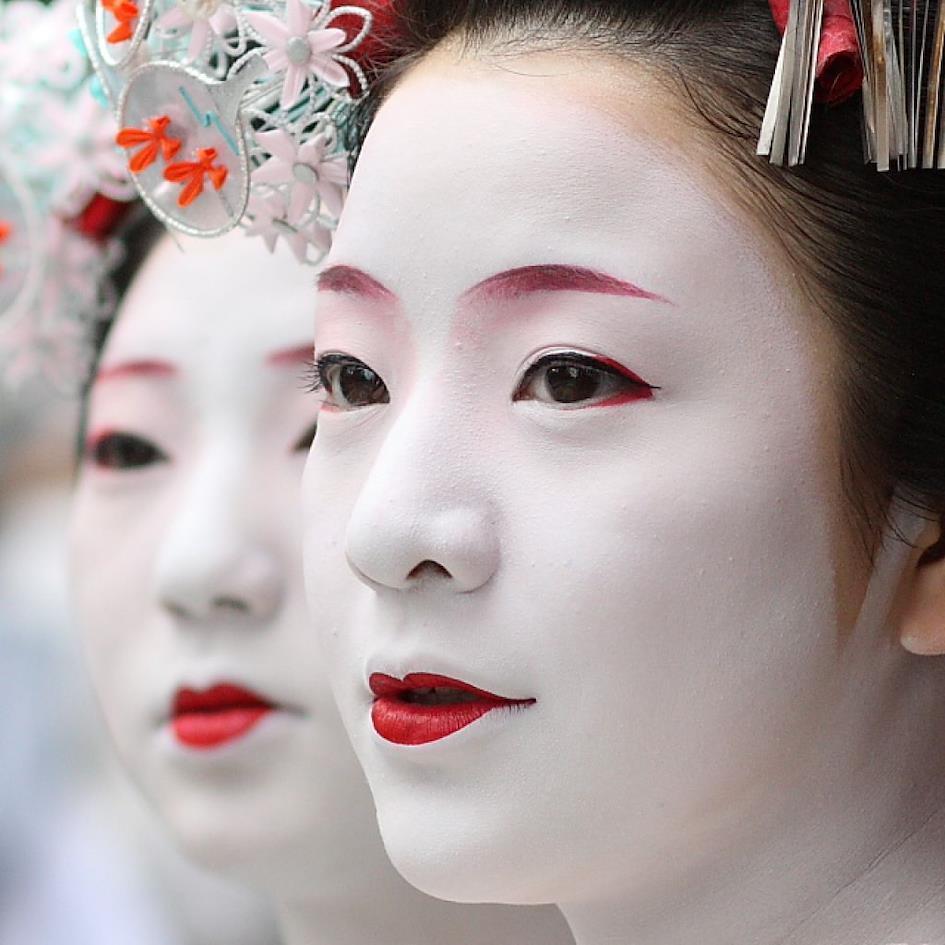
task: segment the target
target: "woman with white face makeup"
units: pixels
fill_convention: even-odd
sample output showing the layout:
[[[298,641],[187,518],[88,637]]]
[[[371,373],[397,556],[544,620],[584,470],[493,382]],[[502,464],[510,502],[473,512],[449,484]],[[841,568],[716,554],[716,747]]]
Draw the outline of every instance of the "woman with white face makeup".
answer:
[[[945,174],[886,177],[861,164],[858,99],[817,116],[808,167],[782,171],[754,154],[778,47],[770,12],[761,0],[613,3],[403,0],[404,55],[378,83],[364,112],[366,134],[336,239],[321,278],[316,344],[324,404],[306,474],[306,577],[340,709],[374,794],[383,838],[396,867],[421,890],[456,902],[559,903],[580,945],[933,943],[945,941],[945,660],[945,411],[939,370],[945,356],[945,270],[928,255],[945,230]]]
[[[335,710],[305,607],[301,576],[298,489],[304,457],[314,433],[317,405],[299,378],[311,353],[313,273],[282,248],[273,256],[238,232],[213,242],[161,238],[133,279],[106,342],[89,397],[85,451],[76,495],[72,542],[75,593],[89,666],[106,722],[122,761],[187,853],[199,863],[269,894],[277,904],[287,945],[330,943],[563,943],[571,940],[557,911],[447,905],[421,895],[404,882],[389,864],[378,836],[372,801]]]

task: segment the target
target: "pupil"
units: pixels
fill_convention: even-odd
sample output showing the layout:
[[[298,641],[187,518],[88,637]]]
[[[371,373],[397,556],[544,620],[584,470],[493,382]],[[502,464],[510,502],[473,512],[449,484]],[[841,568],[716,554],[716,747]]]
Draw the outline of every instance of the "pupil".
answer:
[[[351,405],[363,405],[375,402],[378,389],[380,385],[380,379],[376,373],[362,365],[344,365],[340,371],[341,393],[345,400]]]
[[[556,402],[563,403],[574,403],[593,398],[597,394],[600,384],[599,373],[589,368],[570,365],[558,365],[547,368],[546,381],[548,388]]]

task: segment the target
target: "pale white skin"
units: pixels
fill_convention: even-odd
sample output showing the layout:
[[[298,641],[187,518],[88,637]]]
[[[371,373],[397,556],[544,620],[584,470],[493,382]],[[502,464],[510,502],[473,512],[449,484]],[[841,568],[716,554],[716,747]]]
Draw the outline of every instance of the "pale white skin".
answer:
[[[806,311],[787,265],[697,157],[703,141],[673,113],[667,88],[627,66],[565,53],[497,57],[439,50],[410,72],[385,103],[367,139],[328,265],[360,268],[397,296],[387,300],[329,287],[320,293],[316,349],[356,358],[382,378],[390,400],[353,409],[329,389],[320,428],[306,471],[306,577],[340,709],[375,796],[382,835],[395,865],[417,888],[452,901],[559,902],[580,945],[729,943],[941,941],[945,930],[942,735],[945,728],[944,662],[907,653],[892,630],[892,599],[916,567],[917,551],[889,541],[867,574],[840,493],[834,345],[821,316]],[[420,746],[395,746],[373,731],[368,677],[375,672],[444,674],[507,697],[537,699],[527,710],[495,713],[444,740]],[[650,401],[563,410],[540,390],[516,400],[525,371],[548,349],[584,352],[612,359],[660,388]],[[589,267],[664,296],[668,303],[568,290],[474,304],[461,296],[493,273],[545,263]],[[931,544],[939,530],[905,513],[897,521],[908,537]]]
[[[214,242],[183,240],[184,253],[166,237],[149,256],[127,295],[103,354],[99,380],[92,389],[88,417],[90,438],[105,430],[131,433],[158,447],[168,460],[132,469],[101,468],[84,460],[76,494],[72,539],[74,589],[89,665],[106,723],[123,762],[187,853],[200,863],[268,893],[278,904],[287,945],[390,942],[563,943],[571,940],[557,911],[459,907],[424,897],[398,877],[381,847],[371,798],[332,701],[326,673],[307,614],[302,583],[298,492],[307,442],[319,405],[303,383],[301,358],[272,360],[273,354],[311,346],[314,273],[281,249],[271,258],[259,242],[236,233]],[[242,739],[211,752],[188,749],[175,740],[167,719],[177,687],[204,689],[223,680],[246,686],[283,706]],[[117,367],[143,361],[172,365],[174,376],[113,374]]]

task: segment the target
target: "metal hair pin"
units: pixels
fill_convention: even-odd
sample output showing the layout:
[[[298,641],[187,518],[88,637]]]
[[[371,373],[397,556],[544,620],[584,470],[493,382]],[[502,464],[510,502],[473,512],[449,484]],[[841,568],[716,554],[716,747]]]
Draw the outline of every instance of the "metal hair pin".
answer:
[[[849,44],[858,53],[856,67],[862,71],[863,132],[865,159],[882,171],[920,168],[945,170],[945,142],[943,110],[945,106],[945,0],[792,0],[757,151],[773,163],[792,166],[805,161],[812,106],[815,98],[830,103],[843,99],[815,93],[825,76],[824,45],[829,19],[849,21],[856,28]],[[777,18],[779,2],[771,0]],[[836,72],[830,78],[838,82]]]

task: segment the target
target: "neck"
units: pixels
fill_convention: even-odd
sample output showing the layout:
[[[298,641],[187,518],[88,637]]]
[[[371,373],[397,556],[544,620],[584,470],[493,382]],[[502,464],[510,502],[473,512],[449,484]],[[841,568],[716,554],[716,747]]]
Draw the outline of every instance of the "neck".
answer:
[[[579,945],[668,945],[691,941],[704,945],[728,945],[735,940],[761,945],[846,945],[945,942],[945,781],[941,776],[941,742],[945,724],[945,660],[910,656],[898,643],[893,592],[911,549],[908,544],[892,543],[877,563],[851,633],[838,640],[836,670],[818,711],[818,733],[786,751],[785,767],[766,782],[761,771],[752,798],[680,833],[679,847],[661,858],[662,875],[651,869],[632,889],[613,887],[599,899],[561,905]],[[685,864],[686,873],[671,869],[677,862]]]
[[[384,942],[393,945],[414,945],[430,932],[426,926],[442,924],[439,904],[421,901],[421,895],[393,874],[382,878],[368,889],[358,886],[342,894],[323,895],[280,903],[278,910],[279,923],[285,945],[361,945],[365,942]]]
[[[945,796],[938,757],[929,747],[940,745],[945,719],[941,694],[945,685],[945,661],[921,661],[901,653],[888,657],[901,662],[900,671],[887,672],[884,682],[871,681],[876,688],[873,717],[865,717],[862,695],[842,701],[861,714],[857,719],[841,716],[828,722],[832,733],[799,765],[795,783],[775,787],[750,810],[742,810],[724,829],[733,840],[700,863],[693,876],[667,878],[663,888],[635,889],[594,902],[561,904],[578,945],[662,945],[690,941],[706,945],[729,945],[733,941],[749,941],[758,945],[850,945],[945,942]]]
[[[277,912],[284,945],[363,945],[367,942],[382,942],[386,945],[416,945],[420,942],[441,942],[474,945],[560,945],[571,940],[560,912],[552,907],[518,907],[483,905],[459,905],[436,900],[422,894],[406,883],[386,860],[364,861],[355,879],[349,875],[344,882],[321,888],[320,893],[278,902]]]

